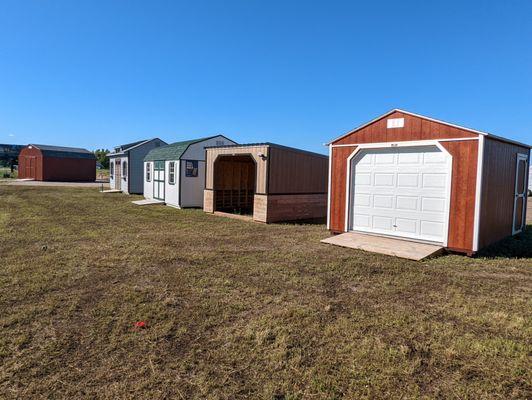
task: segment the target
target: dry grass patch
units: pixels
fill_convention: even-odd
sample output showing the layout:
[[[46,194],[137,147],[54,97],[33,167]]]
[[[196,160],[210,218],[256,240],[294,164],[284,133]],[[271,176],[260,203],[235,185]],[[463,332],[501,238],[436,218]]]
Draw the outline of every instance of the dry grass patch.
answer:
[[[168,207],[138,207],[130,204],[131,197],[120,194],[104,195],[92,189],[41,188],[0,186],[0,330],[0,391],[5,398],[140,398],[227,399],[250,398],[278,399],[403,398],[528,398],[530,391],[532,228],[474,259],[451,255],[419,263],[319,244],[319,240],[327,235],[324,225],[263,225],[206,215],[198,210],[178,210]],[[146,329],[135,329],[135,321],[147,321]]]

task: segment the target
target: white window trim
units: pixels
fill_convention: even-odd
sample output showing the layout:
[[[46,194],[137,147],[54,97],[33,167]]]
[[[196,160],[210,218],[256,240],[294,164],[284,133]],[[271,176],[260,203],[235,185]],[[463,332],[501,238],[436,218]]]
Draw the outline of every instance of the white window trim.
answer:
[[[148,162],[146,164],[145,178],[147,182],[151,182],[151,164],[152,163]]]
[[[346,182],[345,185],[346,190],[345,209],[344,232],[349,232],[349,226],[351,191],[351,161],[361,150],[368,149],[390,148],[401,147],[412,147],[435,146],[450,157],[449,169],[448,173],[450,178],[447,183],[446,192],[447,201],[446,202],[446,218],[442,245],[447,248],[448,244],[448,240],[450,216],[450,207],[452,178],[452,172],[453,156],[436,140],[425,140],[427,141],[393,142],[360,144],[350,155],[347,160]],[[402,239],[399,235],[397,239]]]
[[[171,161],[169,162],[168,173],[168,178],[169,184],[174,185],[176,182],[176,169],[175,167],[176,163],[175,161]],[[172,170],[172,166],[173,168],[173,173]]]

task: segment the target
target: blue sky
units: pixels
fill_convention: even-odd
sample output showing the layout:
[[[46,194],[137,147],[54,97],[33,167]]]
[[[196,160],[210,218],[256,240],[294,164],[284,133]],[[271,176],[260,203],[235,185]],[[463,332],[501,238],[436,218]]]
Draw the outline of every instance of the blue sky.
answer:
[[[401,108],[532,144],[532,1],[337,1],[120,1],[0,0],[0,143],[40,143],[99,148],[150,137],[160,137],[169,142],[220,133],[241,142],[269,141],[325,153],[323,143],[393,108]]]

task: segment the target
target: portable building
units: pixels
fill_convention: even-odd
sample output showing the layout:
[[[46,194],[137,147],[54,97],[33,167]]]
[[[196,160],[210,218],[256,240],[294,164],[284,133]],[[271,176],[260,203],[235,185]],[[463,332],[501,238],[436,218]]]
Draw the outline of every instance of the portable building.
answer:
[[[130,143],[115,147],[114,151],[108,155],[110,162],[110,189],[119,190],[125,193],[132,194],[142,194],[144,186],[143,183],[143,167],[144,157],[153,149],[167,144],[159,138],[153,138]]]
[[[151,150],[144,159],[144,195],[146,199],[160,201],[177,208],[192,207],[201,207],[203,203],[203,190],[205,186],[205,148],[209,146],[220,146],[236,143],[221,134],[213,136],[184,141],[174,143]]]
[[[35,144],[29,144],[20,151],[19,156],[19,162],[18,179],[32,179],[40,181],[95,181],[96,177],[96,158],[94,154],[87,149]]]
[[[281,221],[325,218],[327,198],[327,176],[328,156],[270,143],[253,144],[207,148],[206,177],[206,185],[204,193],[204,212],[224,212],[251,215],[254,220],[267,223]]]
[[[334,234],[353,231],[438,244],[450,250],[471,255],[480,249],[505,237],[521,232],[525,226],[526,194],[530,146],[497,136],[408,112],[395,109],[359,127],[329,143],[330,160],[330,178],[328,227]]]

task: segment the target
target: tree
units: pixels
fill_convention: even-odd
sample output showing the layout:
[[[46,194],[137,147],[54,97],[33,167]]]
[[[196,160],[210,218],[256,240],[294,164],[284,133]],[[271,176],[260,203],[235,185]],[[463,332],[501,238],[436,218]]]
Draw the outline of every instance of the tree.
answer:
[[[107,155],[110,151],[107,149],[105,149],[101,148],[103,149],[98,149],[94,151],[97,161],[98,162],[102,165],[102,168],[107,169],[109,168],[109,159]]]

